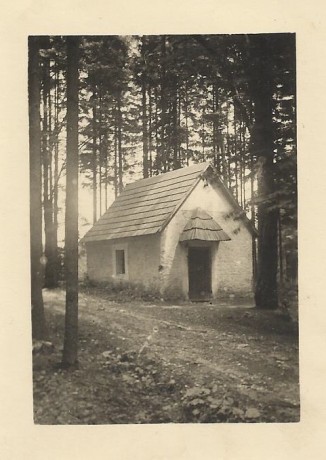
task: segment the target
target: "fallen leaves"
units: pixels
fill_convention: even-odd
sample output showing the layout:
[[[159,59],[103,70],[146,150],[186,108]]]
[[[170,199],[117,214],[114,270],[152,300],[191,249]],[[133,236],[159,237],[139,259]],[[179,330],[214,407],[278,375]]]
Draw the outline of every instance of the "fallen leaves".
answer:
[[[260,417],[261,415],[259,411],[255,408],[248,408],[245,413],[245,418],[252,419],[256,419]]]
[[[263,317],[260,312],[252,311],[246,325],[242,315],[243,310],[232,309],[232,319],[226,317],[226,307],[206,307],[202,305],[183,305],[179,308],[147,307],[141,304],[130,303],[122,304],[105,301],[99,305],[97,296],[83,295],[84,301],[80,309],[80,369],[72,372],[61,370],[54,371],[53,364],[61,359],[64,303],[64,297],[58,299],[52,292],[50,302],[46,298],[47,313],[52,331],[50,338],[54,346],[38,345],[34,350],[34,387],[35,419],[37,423],[58,424],[72,424],[197,422],[231,422],[292,421],[298,418],[298,406],[281,406],[282,398],[291,393],[297,372],[297,347],[286,335],[284,340],[269,329],[269,336],[260,329],[260,321],[270,321],[270,316]],[[149,344],[138,354],[146,339]],[[152,329],[160,324],[160,333]],[[298,397],[295,393],[292,400],[298,402]]]
[[[46,341],[37,340],[33,340],[33,346],[32,351],[33,349],[33,354],[42,353],[54,352],[54,346],[52,342]]]
[[[225,391],[222,387],[218,388],[215,384],[211,388],[197,387],[190,388],[185,391],[182,397],[182,402],[184,409],[185,421],[190,422],[203,422],[207,423],[226,422],[246,422],[255,420],[256,421],[262,416],[258,409],[241,407],[240,403],[230,396],[229,392]]]

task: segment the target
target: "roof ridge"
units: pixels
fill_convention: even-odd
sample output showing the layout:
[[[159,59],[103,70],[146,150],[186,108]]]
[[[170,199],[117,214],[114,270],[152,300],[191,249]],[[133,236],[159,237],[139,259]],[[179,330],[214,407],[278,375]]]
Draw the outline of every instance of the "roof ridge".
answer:
[[[163,177],[162,181],[167,180],[172,176],[178,176],[178,172],[180,175],[180,171],[183,171],[182,175],[188,175],[186,174],[192,168],[195,172],[198,167],[198,172],[205,169],[212,164],[209,161],[207,162],[195,163],[195,164],[185,167],[183,167],[173,170],[158,174],[157,175],[146,178],[142,178],[130,183],[125,186],[124,190],[126,190],[126,188],[140,183],[144,183],[145,185],[149,185],[153,182],[154,183],[159,179]]]
[[[198,183],[202,175],[210,165],[210,162],[202,162],[190,166],[136,181],[132,184],[128,184],[108,209],[85,235],[82,239],[87,242],[136,236],[140,236],[146,234],[154,234],[162,231]],[[119,213],[120,209],[124,215],[127,208],[131,210],[130,214],[120,216],[119,218],[115,218],[115,214]],[[175,185],[178,177],[183,185],[177,194],[178,189]],[[137,220],[137,212],[148,213],[149,215]],[[155,211],[158,207],[166,212],[159,213],[163,217],[159,219]],[[171,196],[171,190],[175,193]]]

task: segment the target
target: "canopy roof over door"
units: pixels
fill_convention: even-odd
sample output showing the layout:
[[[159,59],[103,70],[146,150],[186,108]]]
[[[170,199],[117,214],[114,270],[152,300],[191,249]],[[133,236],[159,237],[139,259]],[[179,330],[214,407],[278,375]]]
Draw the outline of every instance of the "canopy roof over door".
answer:
[[[227,241],[232,239],[224,231],[221,227],[207,212],[202,209],[198,207],[193,211],[191,216],[185,226],[180,236],[180,241],[198,240],[205,241]]]

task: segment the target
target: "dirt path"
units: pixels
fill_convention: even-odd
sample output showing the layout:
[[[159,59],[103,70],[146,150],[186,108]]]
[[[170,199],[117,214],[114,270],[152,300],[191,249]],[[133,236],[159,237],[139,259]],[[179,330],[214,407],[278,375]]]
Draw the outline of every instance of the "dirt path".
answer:
[[[152,422],[151,411],[157,415],[165,404],[168,408],[167,421],[184,421],[184,406],[189,402],[190,417],[199,417],[199,421],[207,421],[200,416],[207,408],[210,413],[218,403],[214,402],[222,394],[229,414],[231,401],[238,407],[254,409],[250,412],[260,421],[297,421],[299,416],[298,348],[295,334],[290,332],[290,326],[272,312],[259,312],[247,306],[196,304],[170,305],[164,303],[116,302],[99,295],[81,292],[79,302],[81,329],[81,356],[87,349],[90,342],[96,346],[96,356],[101,356],[107,349],[109,357],[112,349],[117,353],[126,353],[130,356],[148,358],[153,363],[161,362],[160,370],[165,382],[164,391],[149,397],[153,387],[142,388],[140,398],[131,391],[134,399],[128,403],[135,413],[129,417],[131,421],[137,421],[140,412],[140,422]],[[62,291],[45,291],[45,300],[48,310],[62,318],[64,311],[64,295]],[[137,382],[135,367],[134,374],[122,375],[120,370],[119,378]],[[112,370],[117,363],[114,359],[110,365]],[[180,397],[184,404],[180,413]],[[156,381],[155,392],[160,384]],[[148,408],[143,408],[144,400]],[[121,420],[110,420],[114,423]],[[171,387],[173,391],[165,391]]]

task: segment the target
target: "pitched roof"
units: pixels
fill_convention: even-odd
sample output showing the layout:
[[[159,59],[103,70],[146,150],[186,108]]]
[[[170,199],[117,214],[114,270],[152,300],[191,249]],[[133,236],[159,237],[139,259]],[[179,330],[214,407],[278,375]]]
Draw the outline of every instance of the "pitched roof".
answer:
[[[191,217],[186,224],[183,231],[180,236],[179,240],[182,241],[196,240],[213,241],[227,241],[231,239],[223,230],[220,226],[207,212],[200,208],[196,208],[192,213]]]
[[[189,195],[200,179],[201,174],[207,169],[210,163],[202,163],[149,178],[139,180],[131,184],[128,184],[111,206],[86,234],[83,239],[85,242],[107,240],[118,238],[137,236],[156,233],[162,230],[166,224]]]

